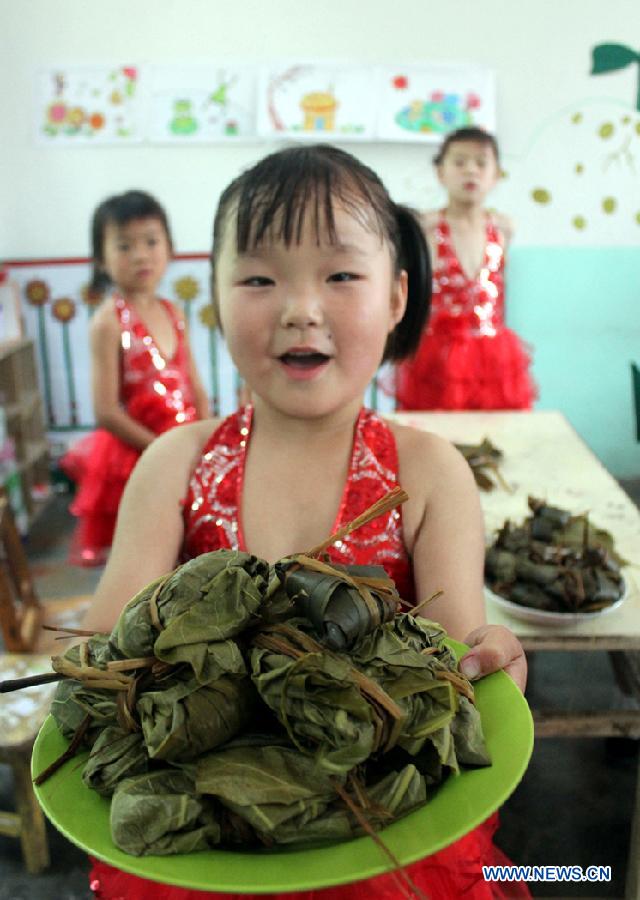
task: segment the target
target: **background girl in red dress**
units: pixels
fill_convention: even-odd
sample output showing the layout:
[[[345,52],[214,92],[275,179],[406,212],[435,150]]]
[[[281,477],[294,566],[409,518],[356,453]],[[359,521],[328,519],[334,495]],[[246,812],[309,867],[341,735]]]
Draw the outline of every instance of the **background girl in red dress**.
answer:
[[[110,549],[119,504],[126,482],[142,451],[163,431],[207,416],[209,406],[189,349],[183,316],[175,306],[155,293],[171,258],[172,242],[166,212],[154,197],[140,191],[130,191],[106,199],[95,211],[92,223],[93,265],[92,290],[109,293],[92,318],[90,330],[93,404],[99,429],[70,449],[60,462],[63,469],[78,485],[71,511],[80,518],[72,543],[70,562],[81,565],[102,565]]]
[[[497,182],[500,173],[498,147],[494,137],[478,128],[463,128],[448,135],[434,161],[439,181],[447,191],[448,201],[445,209],[423,213],[422,224],[431,252],[433,264],[433,283],[431,315],[416,354],[398,366],[396,388],[398,408],[446,410],[483,409],[530,409],[536,396],[536,389],[530,375],[530,353],[521,340],[504,322],[504,280],[505,254],[513,232],[512,222],[501,213],[487,211],[483,205],[487,195]]]

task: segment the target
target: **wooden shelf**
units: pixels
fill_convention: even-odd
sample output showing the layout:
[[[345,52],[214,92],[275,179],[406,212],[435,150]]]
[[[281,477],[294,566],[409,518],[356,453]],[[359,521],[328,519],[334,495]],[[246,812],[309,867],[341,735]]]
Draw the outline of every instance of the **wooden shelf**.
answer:
[[[18,470],[21,471],[31,468],[36,462],[40,461],[45,457],[48,461],[49,449],[47,441],[45,440],[29,446],[25,457],[20,461],[18,461]]]
[[[25,348],[34,343],[26,338],[19,338],[8,341],[0,341],[0,361],[1,361],[12,354]]]
[[[20,487],[17,493],[22,495],[22,505],[26,511],[29,526],[47,500],[34,499],[33,488],[37,485],[48,484],[50,479],[49,468],[49,450],[46,436],[43,403],[38,383],[35,349],[33,341],[24,339],[8,342],[0,342],[0,381],[3,395],[1,399],[6,419],[7,432],[15,444],[16,466],[20,479]]]
[[[32,414],[36,409],[41,408],[42,400],[41,395],[38,389],[35,389],[25,392],[24,396],[18,401],[13,403],[4,404],[5,413],[8,420],[17,416],[24,416]]]

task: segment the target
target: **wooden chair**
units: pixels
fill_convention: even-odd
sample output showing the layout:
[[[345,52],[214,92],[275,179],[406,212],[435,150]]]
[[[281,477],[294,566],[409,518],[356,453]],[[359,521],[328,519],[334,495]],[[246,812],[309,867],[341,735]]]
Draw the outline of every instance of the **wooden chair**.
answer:
[[[640,368],[633,362],[631,363],[632,383],[632,387],[634,403],[634,407],[636,420],[636,440],[640,443]]]
[[[61,600],[42,601],[37,597],[27,557],[15,525],[12,511],[6,495],[0,490],[0,628],[6,651],[0,654],[0,681],[51,671],[50,656],[56,652],[55,634],[41,630],[43,624],[75,626],[90,602],[90,597],[82,596]],[[55,685],[42,685],[3,695],[0,708],[0,762],[10,766],[13,772],[16,812],[0,811],[0,834],[20,838],[26,870],[32,874],[38,874],[48,867],[50,863],[44,816],[33,791],[30,767],[33,742],[48,712]]]

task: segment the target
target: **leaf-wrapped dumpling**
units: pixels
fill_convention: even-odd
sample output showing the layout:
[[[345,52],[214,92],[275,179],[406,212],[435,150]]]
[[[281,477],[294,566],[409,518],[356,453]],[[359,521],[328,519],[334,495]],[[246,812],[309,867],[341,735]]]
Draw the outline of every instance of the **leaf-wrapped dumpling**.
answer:
[[[211,848],[220,843],[221,829],[215,816],[213,806],[196,793],[194,778],[186,770],[164,769],[126,779],[118,785],[112,797],[110,817],[111,832],[114,843],[121,850],[134,856],[188,853]]]

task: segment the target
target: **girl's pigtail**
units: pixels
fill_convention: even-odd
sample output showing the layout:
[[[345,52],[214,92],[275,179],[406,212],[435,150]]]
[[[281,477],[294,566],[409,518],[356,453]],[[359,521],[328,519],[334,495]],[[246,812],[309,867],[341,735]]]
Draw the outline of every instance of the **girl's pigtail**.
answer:
[[[428,246],[421,225],[412,210],[405,206],[396,204],[395,210],[398,238],[397,252],[399,269],[404,269],[408,276],[408,289],[407,306],[404,316],[389,337],[384,357],[385,361],[399,361],[409,356],[417,350],[430,310],[432,288],[431,283],[432,274]]]

